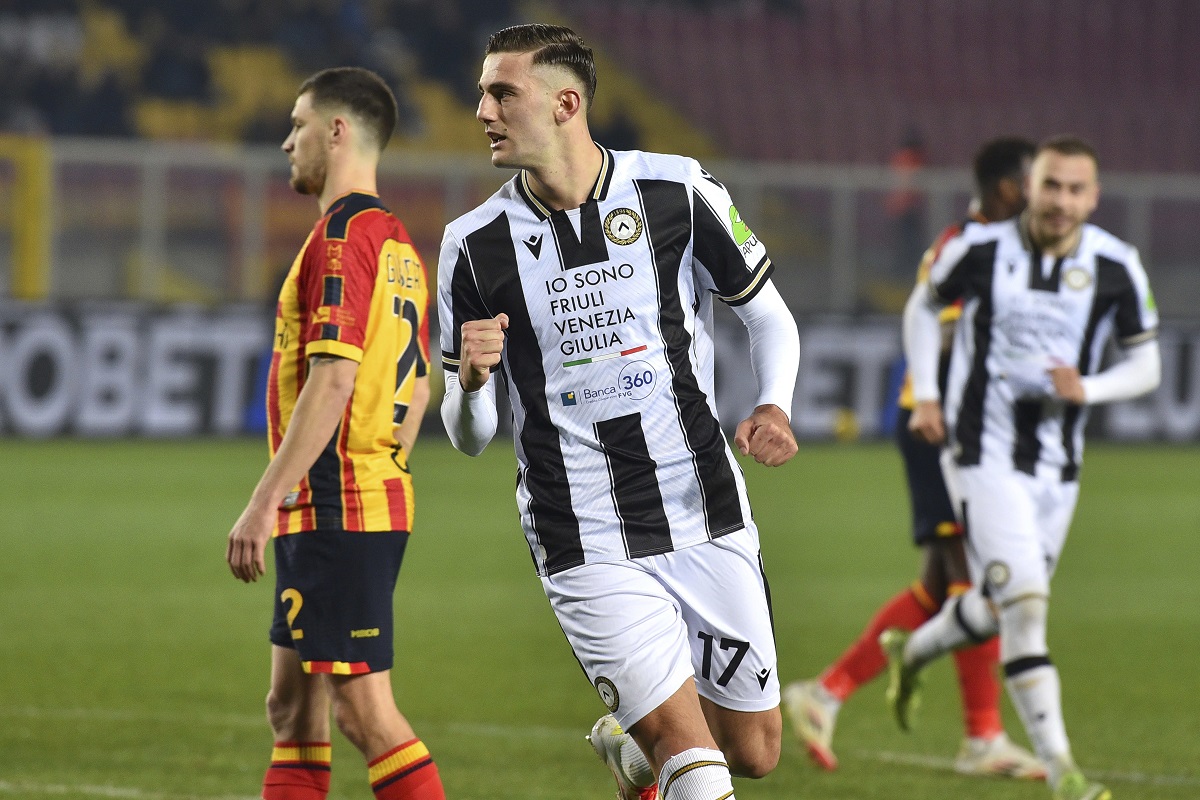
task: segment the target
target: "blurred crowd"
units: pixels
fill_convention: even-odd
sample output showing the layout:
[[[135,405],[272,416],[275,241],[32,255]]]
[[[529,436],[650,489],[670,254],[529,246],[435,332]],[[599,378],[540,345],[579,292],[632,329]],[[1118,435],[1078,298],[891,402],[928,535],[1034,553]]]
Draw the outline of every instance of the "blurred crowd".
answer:
[[[391,84],[402,107],[402,126],[410,130],[421,123],[406,88],[416,75],[440,81],[473,106],[479,61],[487,34],[513,21],[511,0],[155,0],[0,0],[0,131],[64,135],[135,136],[133,105],[145,97],[208,104],[216,101],[209,56],[214,47],[263,45],[281,50],[296,73],[302,76],[333,65],[361,65],[379,72]],[[241,139],[278,141],[286,131],[286,119],[271,118],[248,120]]]

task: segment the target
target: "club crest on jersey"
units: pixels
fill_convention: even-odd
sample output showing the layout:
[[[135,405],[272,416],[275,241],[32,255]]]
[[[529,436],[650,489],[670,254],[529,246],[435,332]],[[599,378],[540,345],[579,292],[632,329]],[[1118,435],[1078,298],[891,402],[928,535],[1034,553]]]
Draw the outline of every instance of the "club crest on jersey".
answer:
[[[1063,280],[1069,288],[1077,291],[1085,289],[1091,284],[1092,280],[1091,276],[1088,271],[1080,267],[1073,267],[1063,272]]]
[[[1001,588],[1007,584],[1011,577],[1011,571],[1008,565],[1003,562],[997,561],[993,561],[986,566],[985,573],[987,584],[992,587]]]
[[[639,216],[634,210],[627,208],[618,208],[607,215],[603,224],[605,234],[608,239],[617,245],[626,246],[634,243],[640,238],[643,228],[643,223]]]
[[[595,686],[602,701],[611,712],[615,712],[618,710],[620,701],[619,694],[615,686],[611,680],[602,676],[595,679]]]

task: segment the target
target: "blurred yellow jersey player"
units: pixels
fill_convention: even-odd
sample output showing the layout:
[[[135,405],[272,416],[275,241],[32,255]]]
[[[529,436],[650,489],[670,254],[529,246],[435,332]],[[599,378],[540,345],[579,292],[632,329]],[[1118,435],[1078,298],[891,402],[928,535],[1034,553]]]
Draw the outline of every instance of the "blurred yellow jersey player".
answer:
[[[305,477],[280,506],[276,535],[323,529],[359,531],[412,530],[412,488],[406,455],[393,432],[404,420],[417,378],[426,376],[428,367],[428,291],[425,269],[401,222],[372,194],[352,192],[334,201],[328,213],[317,223],[287,276],[277,306],[275,341],[268,393],[268,418],[272,456],[282,441],[305,378],[308,359],[322,353],[359,362],[352,399],[336,432]]]

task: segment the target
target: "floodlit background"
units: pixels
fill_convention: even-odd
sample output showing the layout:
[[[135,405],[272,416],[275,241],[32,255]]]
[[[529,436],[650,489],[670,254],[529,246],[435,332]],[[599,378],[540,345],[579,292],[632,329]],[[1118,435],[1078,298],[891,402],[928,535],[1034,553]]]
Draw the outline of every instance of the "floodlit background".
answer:
[[[265,462],[261,391],[276,288],[318,213],[313,200],[290,191],[281,144],[298,83],[321,67],[358,63],[384,75],[401,101],[401,126],[381,165],[380,195],[409,228],[434,280],[442,228],[510,177],[492,168],[474,108],[483,41],[504,24],[538,20],[570,24],[596,49],[600,81],[591,123],[602,145],[692,154],[723,182],[776,263],[775,280],[802,328],[802,363],[792,415],[802,454],[778,471],[746,464],[773,590],[783,679],[815,674],[851,640],[875,607],[916,575],[899,460],[888,441],[899,361],[899,315],[922,251],[942,227],[965,216],[973,151],[994,135],[1082,134],[1100,151],[1103,197],[1094,221],[1139,246],[1163,315],[1164,384],[1153,396],[1096,413],[1080,509],[1056,588],[1050,643],[1064,676],[1067,720],[1081,764],[1108,779],[1120,799],[1200,797],[1200,703],[1193,688],[1200,649],[1200,492],[1200,6],[1191,0],[662,0],[645,2],[465,0],[0,0],[0,660],[0,797],[110,797],[173,800],[255,797],[271,743],[263,712],[271,586],[240,587],[223,571],[224,538]],[[419,521],[398,592],[397,691],[456,798],[609,798],[609,776],[581,739],[602,709],[578,671],[532,575],[511,499],[513,456],[503,433],[479,461],[452,452],[439,428],[436,395],[415,460]],[[836,742],[844,767],[832,776],[813,772],[789,737],[779,769],[766,781],[737,784],[740,798],[1045,798],[1045,787],[957,778],[948,768],[960,733],[951,671],[935,669],[919,731],[906,737],[893,730],[875,686],[846,706]],[[736,422],[754,400],[736,318],[720,315],[718,385],[724,422]],[[370,797],[353,748],[336,741],[333,797]]]

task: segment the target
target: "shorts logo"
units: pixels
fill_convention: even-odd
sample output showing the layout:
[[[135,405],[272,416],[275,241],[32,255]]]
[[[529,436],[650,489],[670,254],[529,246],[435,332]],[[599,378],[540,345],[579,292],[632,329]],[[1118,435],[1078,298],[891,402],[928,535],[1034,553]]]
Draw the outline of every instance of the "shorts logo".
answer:
[[[607,238],[615,244],[625,246],[632,244],[641,236],[643,225],[639,216],[634,210],[627,208],[619,208],[609,213],[604,220],[603,226]]]
[[[986,566],[985,573],[987,584],[992,587],[997,588],[1001,588],[1007,584],[1011,577],[1011,571],[1007,564],[997,561],[993,561]]]
[[[616,712],[619,706],[620,699],[618,691],[612,681],[605,677],[601,676],[595,680],[595,686],[602,701],[611,712]]]
[[[1073,267],[1063,272],[1063,279],[1067,286],[1074,290],[1082,290],[1088,287],[1092,281],[1091,275],[1085,269],[1078,267]]]

